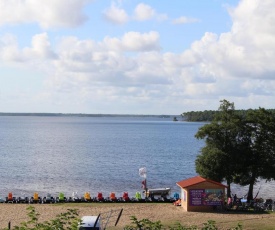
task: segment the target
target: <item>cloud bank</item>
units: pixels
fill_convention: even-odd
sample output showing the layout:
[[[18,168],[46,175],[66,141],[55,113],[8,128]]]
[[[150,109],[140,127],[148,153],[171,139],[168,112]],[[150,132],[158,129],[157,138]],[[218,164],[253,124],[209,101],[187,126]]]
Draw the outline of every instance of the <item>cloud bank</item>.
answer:
[[[107,112],[111,105],[116,104],[118,108],[113,108],[114,113],[133,111],[137,113],[158,113],[162,111],[186,111],[191,110],[216,109],[220,99],[228,99],[245,108],[269,107],[274,104],[275,88],[275,51],[275,18],[274,14],[275,2],[271,0],[241,0],[237,7],[229,9],[232,22],[231,30],[221,34],[206,32],[200,40],[194,41],[190,48],[179,54],[166,52],[162,52],[160,34],[156,31],[141,32],[129,31],[118,37],[107,36],[100,41],[90,39],[84,40],[71,36],[66,36],[53,45],[50,41],[47,32],[34,35],[30,45],[20,49],[15,36],[8,34],[0,37],[0,61],[16,64],[46,72],[48,77],[45,85],[47,94],[43,93],[43,97],[47,98],[51,95],[56,103],[65,103],[60,99],[66,96],[72,103],[93,106],[96,111]],[[44,6],[46,13],[42,16],[35,11],[36,3],[30,0],[17,6],[20,13],[16,16],[1,14],[0,19],[0,24],[37,21],[42,27],[57,26],[75,26],[82,23],[85,19],[81,9],[88,2],[83,0],[71,1],[61,12],[61,4],[66,1],[47,1]],[[113,5],[109,10],[105,11],[105,17],[114,22],[122,24],[129,20],[128,14],[123,9]],[[141,21],[153,18],[156,13],[154,9],[144,4],[139,4],[135,9],[135,19]],[[13,7],[15,0],[4,6],[4,1],[0,1],[0,7],[8,10]],[[76,9],[74,15],[69,17],[61,14],[72,7]],[[189,19],[182,17],[173,23],[187,23]],[[133,110],[139,105],[144,105],[138,110]],[[127,104],[129,110],[122,110]]]
[[[0,7],[1,11],[0,18],[0,25],[11,24],[34,23],[38,23],[42,28],[61,27],[75,27],[83,23],[87,18],[82,11],[83,7],[92,0],[57,0],[59,1],[53,0],[42,1],[30,0],[9,0],[11,1],[0,0]]]

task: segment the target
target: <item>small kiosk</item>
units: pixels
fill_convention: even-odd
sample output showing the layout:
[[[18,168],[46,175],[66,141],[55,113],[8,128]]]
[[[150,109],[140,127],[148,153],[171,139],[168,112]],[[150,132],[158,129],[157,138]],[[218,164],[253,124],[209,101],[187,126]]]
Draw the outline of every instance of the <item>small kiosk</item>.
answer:
[[[225,190],[226,186],[218,182],[213,181],[199,176],[194,177],[180,181],[176,183],[181,189],[181,204],[182,208],[186,211],[212,211],[214,207],[221,206],[224,204],[224,200]]]

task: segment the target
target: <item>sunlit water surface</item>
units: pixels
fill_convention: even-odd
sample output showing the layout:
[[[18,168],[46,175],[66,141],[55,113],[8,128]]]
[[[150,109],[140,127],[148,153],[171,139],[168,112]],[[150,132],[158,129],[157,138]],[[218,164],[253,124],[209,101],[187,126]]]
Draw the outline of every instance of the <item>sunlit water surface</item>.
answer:
[[[196,175],[194,162],[204,142],[193,137],[203,123],[172,122],[172,118],[145,117],[38,117],[34,116],[24,117],[0,116],[0,155],[1,159],[0,168],[0,197],[5,197],[10,190],[16,196],[23,194],[30,197],[35,191],[43,195],[49,192],[55,195],[62,191],[69,197],[74,190],[80,195],[87,191],[96,196],[97,192],[103,192],[103,196],[108,196],[111,191],[119,195],[126,191],[132,196],[138,191],[142,191],[141,184],[142,179],[138,173],[139,168],[147,167],[147,180],[149,188],[170,187],[173,192],[180,192],[176,182]],[[275,184],[262,181],[255,186],[255,193],[259,192],[258,196],[275,197],[274,192]],[[234,185],[232,191],[242,197],[248,190]]]

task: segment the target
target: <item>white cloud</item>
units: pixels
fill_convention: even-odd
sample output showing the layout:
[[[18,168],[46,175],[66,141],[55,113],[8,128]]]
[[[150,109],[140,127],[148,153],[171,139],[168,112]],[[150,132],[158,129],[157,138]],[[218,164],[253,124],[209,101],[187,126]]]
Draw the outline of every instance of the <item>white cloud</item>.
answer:
[[[275,58],[275,44],[274,15],[275,1],[246,0],[242,0],[238,6],[230,12],[233,22],[231,31],[219,35],[207,32],[200,40],[193,43],[190,52],[193,52],[198,61],[195,65],[186,68],[194,70],[187,72],[193,74],[192,83],[186,91],[189,96],[203,93],[206,97],[210,97],[239,98],[238,102],[242,101],[242,103],[245,107],[249,106],[254,107],[261,104],[262,95],[266,95],[266,100],[270,102],[274,99],[275,93],[274,83],[275,75],[275,67],[273,63]],[[196,84],[196,82],[202,82],[207,79],[213,83],[209,84]],[[247,97],[253,98],[255,99],[255,103],[246,103]]]
[[[123,24],[127,23],[130,19],[133,19],[137,21],[144,21],[151,20],[164,21],[168,19],[168,16],[165,14],[160,14],[155,11],[152,7],[146,4],[142,3],[138,4],[135,8],[134,10],[134,14],[130,17],[125,10],[121,7],[122,3],[120,1],[116,4],[113,2],[111,6],[107,9],[103,11],[103,15],[106,20],[112,23],[120,25]]]
[[[150,31],[152,32],[142,34],[137,32],[129,32],[125,34],[124,35],[121,39],[116,38],[112,38],[106,37],[103,41],[103,47],[108,47],[108,49],[121,52],[126,51],[140,51],[142,52],[154,50],[158,50],[160,49],[159,44],[159,34],[154,31]]]
[[[69,0],[71,1],[63,0],[49,0],[45,1],[27,0],[24,1],[20,0],[0,0],[0,25],[10,24],[33,23],[38,23],[41,27],[45,28],[58,27],[73,27],[77,26],[81,24],[86,20],[86,16],[82,13],[83,7],[88,3],[92,0]]]
[[[42,59],[51,59],[57,57],[51,47],[51,45],[49,41],[48,36],[46,33],[41,33],[43,34],[38,34],[33,37],[32,40],[32,47],[30,48],[26,48],[22,51],[26,54],[23,56],[30,57],[31,57],[31,59],[41,58]]]
[[[275,56],[275,41],[274,16],[275,2],[268,0],[264,1],[258,0],[242,0],[238,6],[230,11],[233,24],[231,30],[226,33],[218,34],[206,32],[200,40],[194,42],[190,48],[180,54],[172,53],[161,53],[159,32],[153,31],[147,33],[127,32],[121,37],[106,37],[100,42],[92,40],[82,40],[75,37],[64,37],[57,45],[52,46],[46,33],[34,35],[31,46],[23,49],[18,48],[16,38],[10,35],[0,37],[0,61],[18,62],[25,60],[24,66],[29,65],[33,68],[43,68],[47,71],[51,70],[47,83],[47,91],[55,95],[62,94],[64,98],[69,96],[76,103],[89,103],[92,97],[99,103],[95,104],[101,108],[117,103],[119,107],[130,100],[132,106],[145,102],[152,106],[161,102],[168,107],[172,101],[174,106],[178,106],[179,110],[191,108],[195,110],[208,109],[217,109],[220,98],[234,101],[236,105],[241,105],[245,108],[269,105],[274,104],[275,90],[275,68],[274,64]],[[44,64],[34,66],[32,59]],[[60,95],[55,97],[61,101]],[[180,107],[185,104],[185,108]]]
[[[0,37],[0,60],[2,60],[4,62],[20,62],[22,59],[20,51],[18,47],[17,40],[14,36],[10,34],[3,35],[5,36]]]
[[[173,24],[181,24],[194,23],[199,22],[199,20],[195,18],[191,18],[183,16],[182,16],[178,18],[173,20]]]
[[[134,13],[133,18],[138,21],[145,21],[155,19],[159,21],[163,21],[168,19],[168,16],[165,14],[160,14],[155,11],[151,6],[143,3],[141,3],[137,5],[134,11]]]
[[[148,33],[141,34],[137,32],[129,32],[124,35],[122,39],[122,40],[123,48],[124,46],[127,50],[134,51],[143,51],[158,50],[159,48],[159,43],[158,45],[159,39],[159,35],[157,32],[153,31],[152,31]]]
[[[137,5],[134,12],[134,17],[136,20],[143,21],[148,20],[153,18],[156,14],[155,10],[150,6],[143,3],[141,3]]]
[[[123,24],[127,22],[128,20],[128,16],[125,10],[116,6],[113,3],[112,6],[108,9],[103,12],[105,18],[109,21],[116,24]]]

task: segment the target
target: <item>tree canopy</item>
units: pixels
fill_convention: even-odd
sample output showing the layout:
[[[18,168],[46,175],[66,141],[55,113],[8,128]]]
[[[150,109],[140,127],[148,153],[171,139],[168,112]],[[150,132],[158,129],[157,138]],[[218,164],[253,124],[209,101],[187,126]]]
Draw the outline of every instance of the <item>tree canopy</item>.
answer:
[[[196,171],[201,175],[210,179],[218,181],[226,180],[228,188],[227,193],[230,197],[230,186],[232,182],[242,185],[249,185],[248,200],[253,199],[253,186],[259,178],[269,180],[275,179],[275,149],[275,115],[270,111],[260,108],[256,110],[248,110],[245,116],[235,111],[234,104],[226,100],[222,100],[219,108],[219,112],[215,114],[214,118],[212,122],[201,127],[196,134],[195,137],[199,139],[204,139],[206,144],[202,149],[196,160]]]

